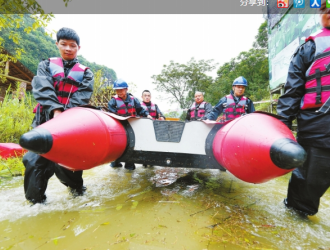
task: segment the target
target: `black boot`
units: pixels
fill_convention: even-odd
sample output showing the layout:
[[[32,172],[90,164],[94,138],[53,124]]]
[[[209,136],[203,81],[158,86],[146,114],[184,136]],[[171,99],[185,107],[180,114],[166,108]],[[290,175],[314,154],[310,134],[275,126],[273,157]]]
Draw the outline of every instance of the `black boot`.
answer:
[[[295,208],[295,207],[292,206],[288,204],[287,198],[285,198],[284,201],[283,200],[285,206],[289,209],[294,210],[292,211],[296,212],[296,214],[303,218],[307,218],[307,216],[312,215],[313,215]]]
[[[69,187],[69,191],[74,197],[81,196],[84,194],[87,189],[85,186],[82,186],[78,188],[73,188]]]
[[[135,168],[136,168],[134,163],[127,163],[126,161],[125,165],[125,169],[131,170],[135,170]]]
[[[46,195],[42,195],[44,196],[39,200],[32,199],[28,199],[29,202],[33,204],[30,206],[32,206],[39,203],[44,204],[46,200],[47,196],[46,198]]]
[[[110,163],[110,167],[114,168],[118,167],[122,167],[122,164],[120,162],[114,161]]]

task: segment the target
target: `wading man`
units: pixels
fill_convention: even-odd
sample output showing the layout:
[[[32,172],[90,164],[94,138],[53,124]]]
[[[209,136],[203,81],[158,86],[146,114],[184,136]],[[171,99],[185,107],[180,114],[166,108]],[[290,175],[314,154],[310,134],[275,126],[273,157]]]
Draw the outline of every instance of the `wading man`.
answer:
[[[330,9],[326,8],[326,3],[324,0],[320,9],[320,20],[321,24],[324,28],[315,34],[307,38],[305,43],[298,48],[294,54],[289,67],[288,75],[285,87],[285,94],[280,97],[277,108],[278,114],[283,117],[282,121],[291,129],[293,119],[297,119],[298,129],[297,140],[307,152],[307,159],[303,165],[295,169],[292,173],[288,188],[287,198],[283,202],[288,208],[292,208],[304,215],[313,215],[317,213],[319,207],[320,199],[329,187],[330,183],[330,111],[328,113],[330,92],[328,90],[330,86],[330,78],[329,74],[330,70]]]
[[[204,101],[204,97],[202,92],[197,91],[194,98],[195,102],[192,105],[188,110],[187,113],[186,120],[191,121],[201,120],[203,118],[209,114],[212,110],[212,106],[211,104]]]
[[[139,116],[147,117],[152,119],[148,111],[141,107],[139,100],[132,95],[133,94],[128,93],[128,85],[123,79],[119,79],[114,82],[113,88],[116,92],[116,94],[108,103],[108,107],[109,111],[116,114],[120,116],[124,116],[125,117],[130,116],[134,117],[138,115]],[[125,168],[129,170],[134,170],[135,166],[134,162],[125,162]],[[115,161],[110,164],[111,167],[122,167],[122,163]]]
[[[250,99],[244,96],[245,90],[248,85],[247,81],[244,77],[240,76],[234,80],[230,94],[220,99],[217,105],[213,109],[205,118],[211,120],[217,120],[218,116],[222,113],[223,115],[221,121],[227,121],[232,120],[241,116],[247,114],[254,112],[255,110],[253,103]]]
[[[151,101],[151,94],[149,90],[144,90],[142,93],[142,98],[143,102],[141,104],[142,108],[143,108],[150,113],[149,114],[153,119],[164,120],[165,120],[165,117],[162,113],[158,107],[158,105],[152,102]]]
[[[32,126],[33,128],[59,115],[65,110],[70,108],[88,104],[92,94],[94,79],[93,74],[89,69],[78,62],[77,55],[80,48],[80,38],[74,30],[67,28],[62,28],[57,33],[57,40],[56,45],[59,50],[61,57],[55,58],[50,58],[39,63],[37,73],[32,82],[33,92],[33,97],[37,100],[38,104],[34,110],[35,114]],[[45,201],[46,197],[45,193],[49,178],[55,173],[57,177],[65,186],[69,187],[69,191],[75,195],[82,195],[86,189],[83,185],[82,171],[70,171],[47,159],[35,153],[29,152],[23,158],[23,163],[25,167],[24,185],[25,195],[26,199],[34,203],[40,203]]]

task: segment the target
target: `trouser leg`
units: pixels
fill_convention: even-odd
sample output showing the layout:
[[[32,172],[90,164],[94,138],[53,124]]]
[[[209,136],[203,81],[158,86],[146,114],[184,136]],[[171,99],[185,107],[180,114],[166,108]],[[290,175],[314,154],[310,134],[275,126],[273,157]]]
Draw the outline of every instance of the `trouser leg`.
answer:
[[[310,215],[316,214],[318,210],[320,199],[329,187],[330,185],[330,149],[325,149],[306,146],[303,146],[307,153],[307,158],[305,163],[300,167],[295,169],[292,173],[292,175],[289,183],[287,200],[286,201],[286,206],[294,208]]]
[[[45,192],[47,187],[48,181],[54,173],[54,163],[51,161],[37,154],[29,152],[24,155],[23,159],[23,163],[26,169],[24,179],[24,187],[25,195],[26,199],[34,203],[38,203],[42,202],[46,199]]]
[[[72,171],[65,168],[57,164],[54,165],[54,170],[57,177],[64,185],[73,189],[80,189],[83,185],[83,179],[82,177],[83,171]]]

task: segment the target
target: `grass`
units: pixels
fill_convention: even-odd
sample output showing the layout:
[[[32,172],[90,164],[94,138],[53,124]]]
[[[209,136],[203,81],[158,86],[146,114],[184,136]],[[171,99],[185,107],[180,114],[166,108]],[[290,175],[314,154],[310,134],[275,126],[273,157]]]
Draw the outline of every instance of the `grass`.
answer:
[[[22,157],[19,157],[9,158],[6,160],[0,157],[0,180],[1,182],[1,177],[10,177],[24,175],[25,170],[24,166],[22,162]]]
[[[31,125],[34,115],[32,111],[37,103],[30,93],[24,93],[24,95],[19,96],[21,91],[15,91],[11,93],[11,89],[9,87],[2,103],[0,101],[0,143],[18,143],[21,135],[27,132],[32,129]],[[9,177],[13,176],[24,175],[24,166],[22,162],[22,157],[9,158],[6,160],[0,157],[0,177]],[[18,90],[19,83],[16,89]]]
[[[31,125],[34,115],[32,111],[36,104],[36,102],[30,93],[24,93],[24,97],[19,99],[18,93],[20,92],[18,91],[14,94],[9,93],[9,88],[2,103],[0,102],[0,143],[6,143],[10,142],[14,143],[18,143],[20,136],[25,133],[31,130]]]

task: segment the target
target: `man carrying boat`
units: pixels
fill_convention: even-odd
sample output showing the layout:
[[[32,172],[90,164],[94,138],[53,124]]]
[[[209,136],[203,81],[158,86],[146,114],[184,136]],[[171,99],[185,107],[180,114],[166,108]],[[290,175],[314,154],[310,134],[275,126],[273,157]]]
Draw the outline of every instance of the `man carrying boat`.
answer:
[[[147,118],[152,119],[148,111],[143,108],[142,107],[138,99],[133,96],[132,94],[128,93],[128,85],[123,79],[119,79],[114,82],[113,88],[116,92],[116,95],[110,99],[108,103],[108,107],[109,111],[116,114],[120,116],[125,116],[123,117],[131,116],[133,117],[138,116],[149,117]],[[132,162],[125,162],[125,168],[129,170],[134,170],[136,165]],[[110,165],[112,167],[122,167],[121,163],[117,161],[113,161]]]
[[[241,76],[234,80],[230,94],[220,99],[218,103],[208,115],[203,119],[217,120],[218,116],[223,113],[221,120],[226,121],[232,120],[241,116],[247,114],[254,112],[255,110],[252,100],[251,100],[243,95],[248,84],[247,80]]]
[[[195,98],[194,96],[195,101],[189,109],[188,108],[186,119],[188,121],[194,121],[203,119],[203,117],[207,116],[212,110],[212,106],[211,104],[204,101],[204,97],[202,92],[197,91],[195,94]]]
[[[78,63],[77,54],[80,48],[80,40],[78,35],[74,30],[67,28],[62,28],[57,33],[57,39],[56,46],[58,47],[61,57],[55,58],[50,58],[39,63],[37,73],[32,82],[32,93],[38,104],[34,110],[35,116],[31,127],[35,127],[59,115],[64,111],[70,108],[88,104],[93,91],[94,76],[90,69]],[[23,163],[25,167],[24,185],[25,195],[26,199],[34,203],[41,203],[45,201],[46,197],[45,193],[49,179],[55,173],[59,180],[68,187],[70,192],[75,195],[82,195],[86,189],[83,185],[82,171],[71,171],[33,152],[29,151],[23,158]]]
[[[282,116],[281,120],[291,129],[293,120],[297,118],[298,129],[297,140],[307,152],[307,159],[304,164],[293,171],[289,183],[287,197],[284,201],[286,207],[294,209],[304,216],[316,214],[318,211],[320,199],[330,186],[330,114],[329,110],[330,104],[330,78],[329,74],[330,70],[330,9],[326,8],[326,3],[324,0],[320,9],[320,22],[323,27],[320,31],[307,38],[305,43],[296,50],[290,63],[287,80],[285,86],[285,93],[279,99],[277,109],[278,115]]]
[[[161,120],[165,120],[165,116],[162,113],[158,107],[158,105],[152,102],[151,101],[151,94],[149,90],[144,90],[142,93],[142,101],[141,105],[145,110],[149,112],[150,116],[152,116],[152,118],[156,120],[156,119]],[[144,168],[145,167],[149,166],[147,164],[143,164]]]
[[[143,102],[141,104],[142,108],[149,112],[150,116],[154,119],[163,120],[165,120],[165,116],[162,113],[158,107],[158,105],[152,102],[151,101],[151,94],[149,90],[144,90],[142,93],[142,98]]]

